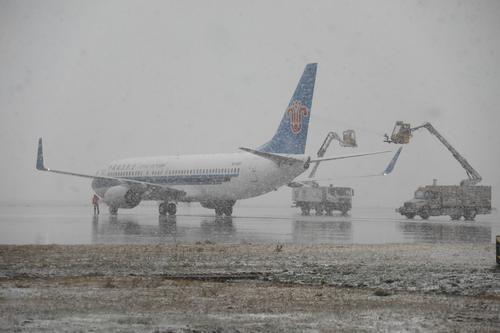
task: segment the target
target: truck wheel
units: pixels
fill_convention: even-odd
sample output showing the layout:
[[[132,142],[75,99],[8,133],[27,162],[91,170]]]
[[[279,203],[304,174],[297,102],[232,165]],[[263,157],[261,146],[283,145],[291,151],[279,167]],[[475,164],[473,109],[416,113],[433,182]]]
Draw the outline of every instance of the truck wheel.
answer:
[[[323,209],[321,205],[319,204],[320,205],[316,205],[315,208],[315,215],[319,216],[323,214]]]
[[[451,220],[455,221],[460,220],[461,216],[460,214],[453,214],[451,215],[450,216]]]
[[[476,215],[477,214],[475,209],[466,210],[466,211],[464,215],[465,220],[470,221],[474,221],[474,219]]]
[[[419,215],[423,220],[427,220],[429,217],[430,216],[429,212],[425,211],[422,211]]]
[[[341,210],[341,214],[344,216],[346,216],[348,212],[349,211],[347,207],[342,207]]]
[[[167,204],[166,208],[166,212],[167,212],[169,216],[174,216],[176,213],[176,204],[174,203],[171,203]]]
[[[326,215],[331,216],[333,215],[333,210],[331,208],[327,208],[326,211]]]
[[[412,219],[414,218],[416,214],[414,213],[407,213],[404,215],[408,218],[406,219]]]
[[[301,206],[302,215],[308,216],[310,213],[310,208],[306,206]]]

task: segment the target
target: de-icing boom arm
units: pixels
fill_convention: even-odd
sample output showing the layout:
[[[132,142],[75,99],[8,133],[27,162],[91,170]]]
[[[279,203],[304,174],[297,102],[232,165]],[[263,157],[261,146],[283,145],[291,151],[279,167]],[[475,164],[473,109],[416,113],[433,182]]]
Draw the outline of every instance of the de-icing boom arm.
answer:
[[[479,174],[469,163],[437,130],[433,127],[431,123],[427,122],[422,125],[410,129],[411,132],[422,128],[426,128],[430,133],[437,137],[440,142],[451,152],[453,156],[460,164],[465,170],[467,174],[468,178],[461,181],[460,185],[470,186],[478,184],[482,179],[482,178]]]

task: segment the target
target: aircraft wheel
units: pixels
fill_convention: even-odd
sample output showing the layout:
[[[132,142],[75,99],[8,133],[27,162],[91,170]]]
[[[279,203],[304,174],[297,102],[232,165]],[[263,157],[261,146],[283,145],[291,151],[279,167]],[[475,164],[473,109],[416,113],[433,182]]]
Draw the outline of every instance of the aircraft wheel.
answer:
[[[173,216],[176,215],[176,204],[174,203],[169,203],[167,206],[166,210],[169,216]]]
[[[110,215],[117,215],[118,209],[118,208],[113,206],[109,206],[109,211]]]
[[[227,206],[222,209],[222,210],[224,214],[224,215],[229,216],[233,215],[232,214],[233,208],[232,206]]]
[[[223,215],[223,211],[222,207],[217,207],[216,206],[215,211],[216,216],[221,216]]]
[[[159,215],[164,216],[167,214],[167,203],[163,202],[164,203],[160,203],[159,208]]]

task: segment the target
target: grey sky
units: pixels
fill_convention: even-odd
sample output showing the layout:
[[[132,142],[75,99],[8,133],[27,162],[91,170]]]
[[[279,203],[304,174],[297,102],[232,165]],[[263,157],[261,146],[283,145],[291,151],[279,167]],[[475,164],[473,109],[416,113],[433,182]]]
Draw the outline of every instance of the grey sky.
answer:
[[[0,149],[2,154],[0,202],[27,202],[45,200],[88,202],[91,192],[89,180],[35,172],[36,138],[43,136],[48,167],[91,174],[111,160],[123,157],[236,151],[239,146],[256,147],[269,139],[276,129],[306,62],[319,62],[307,150],[313,155],[328,131],[352,128],[358,132],[359,152],[397,147],[382,143],[382,134],[391,131],[395,120],[404,120],[416,125],[429,120],[464,155],[483,177],[483,184],[494,186],[494,205],[499,207],[500,163],[498,127],[500,123],[500,2],[496,1],[272,1],[0,1]],[[356,190],[356,205],[376,205],[396,207],[411,196],[417,185],[431,184],[434,177],[444,184],[457,184],[466,174],[444,148],[424,130],[415,134],[412,143],[406,146],[394,174],[390,177],[371,179],[340,179],[336,184],[353,186]],[[381,171],[391,156],[325,163],[319,170],[318,176],[350,176]],[[284,188],[276,192],[247,202],[289,205],[290,189]],[[354,151],[334,145],[327,155],[350,153]]]

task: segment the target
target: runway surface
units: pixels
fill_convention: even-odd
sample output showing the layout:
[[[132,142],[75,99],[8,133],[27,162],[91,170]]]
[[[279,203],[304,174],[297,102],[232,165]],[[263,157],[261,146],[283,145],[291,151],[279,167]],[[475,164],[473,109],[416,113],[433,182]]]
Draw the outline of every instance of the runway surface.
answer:
[[[500,221],[497,211],[490,215],[478,216],[475,222],[450,221],[448,217],[438,217],[423,221],[418,218],[408,220],[388,208],[356,208],[347,216],[301,216],[297,209],[289,207],[253,207],[241,205],[235,207],[233,218],[216,218],[211,211],[195,205],[178,206],[179,215],[173,218],[158,217],[156,205],[148,204],[129,210],[121,210],[116,218],[104,212],[98,217],[93,216],[91,206],[4,206],[0,208],[0,244],[170,244],[203,242],[210,243],[243,243],[348,244],[378,244],[412,242],[435,243],[475,243],[479,242],[490,243],[495,241],[495,235],[500,234]]]

